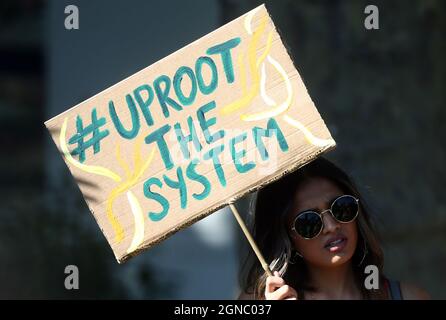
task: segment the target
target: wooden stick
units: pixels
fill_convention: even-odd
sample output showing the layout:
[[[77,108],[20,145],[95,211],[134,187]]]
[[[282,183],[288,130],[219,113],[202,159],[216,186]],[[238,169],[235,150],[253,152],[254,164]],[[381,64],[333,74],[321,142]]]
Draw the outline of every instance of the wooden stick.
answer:
[[[268,275],[268,276],[272,276],[272,274],[269,268],[269,267],[251,235],[240,215],[237,209],[232,202],[229,205],[234,215],[242,230],[250,244],[260,262],[262,266],[262,267]]]

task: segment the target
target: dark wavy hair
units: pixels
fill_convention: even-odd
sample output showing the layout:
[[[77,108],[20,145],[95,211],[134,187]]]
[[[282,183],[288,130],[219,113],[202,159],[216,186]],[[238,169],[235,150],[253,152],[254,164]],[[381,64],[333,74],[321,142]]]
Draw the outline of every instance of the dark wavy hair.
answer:
[[[255,210],[253,219],[252,234],[265,259],[269,264],[272,271],[278,271],[287,284],[295,288],[299,295],[299,299],[304,298],[303,292],[307,290],[313,290],[308,282],[307,266],[303,259],[298,259],[293,265],[288,262],[293,248],[291,240],[287,232],[285,223],[286,209],[292,200],[296,191],[302,183],[314,177],[321,177],[330,180],[346,193],[354,196],[360,199],[360,213],[356,221],[358,228],[358,238],[356,250],[352,258],[352,263],[355,280],[362,293],[363,299],[389,299],[388,295],[384,285],[383,264],[383,254],[378,237],[371,221],[370,212],[365,200],[351,178],[342,170],[324,157],[319,157],[306,165],[259,190],[255,199],[255,208],[250,208]],[[242,268],[241,287],[245,293],[256,299],[264,299],[264,293],[267,275],[250,249],[250,253]],[[363,286],[366,275],[363,268],[368,265],[374,265],[378,267],[380,278],[380,285],[378,290],[368,290]],[[364,249],[367,253],[364,259]]]

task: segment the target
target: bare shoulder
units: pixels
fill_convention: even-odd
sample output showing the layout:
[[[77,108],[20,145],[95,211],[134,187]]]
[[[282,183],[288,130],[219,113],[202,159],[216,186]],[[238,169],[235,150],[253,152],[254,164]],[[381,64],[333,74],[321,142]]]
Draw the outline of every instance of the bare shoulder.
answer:
[[[405,282],[401,282],[400,285],[403,298],[403,299],[408,300],[430,300],[431,298],[428,292],[421,288],[412,284],[407,283]]]
[[[248,293],[244,291],[243,291],[239,294],[238,299],[239,300],[255,300],[255,297],[253,293]]]

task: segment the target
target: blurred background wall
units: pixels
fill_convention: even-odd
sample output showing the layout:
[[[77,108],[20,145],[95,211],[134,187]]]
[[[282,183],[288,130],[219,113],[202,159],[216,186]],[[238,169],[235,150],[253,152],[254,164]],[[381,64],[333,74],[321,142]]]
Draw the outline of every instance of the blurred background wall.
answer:
[[[0,2],[0,192],[0,298],[151,298],[230,299],[236,297],[238,289],[238,267],[249,249],[230,212],[221,210],[123,265],[118,264],[44,126],[43,122],[259,5],[260,1],[215,0],[207,1],[78,1],[9,0]],[[446,181],[444,132],[446,89],[446,1],[374,1],[380,12],[380,30],[364,29],[364,9],[370,2],[361,0],[265,1],[268,8],[318,109],[338,144],[338,148],[327,155],[355,178],[375,210],[385,250],[385,271],[390,277],[414,283],[428,290],[434,298],[446,298],[446,199],[443,195]],[[71,264],[78,265],[80,272],[80,291],[64,289],[64,267]],[[77,5],[80,15],[80,30],[64,29],[64,8],[70,4]],[[247,205],[246,198],[238,203],[245,214]]]

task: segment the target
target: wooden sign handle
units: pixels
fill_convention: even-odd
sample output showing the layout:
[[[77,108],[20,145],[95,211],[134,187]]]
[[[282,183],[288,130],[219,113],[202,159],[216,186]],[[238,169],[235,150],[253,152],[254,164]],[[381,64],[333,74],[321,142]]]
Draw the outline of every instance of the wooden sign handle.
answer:
[[[233,203],[230,203],[229,206],[231,209],[234,215],[242,230],[250,244],[260,262],[262,266],[262,267],[268,275],[268,276],[272,276],[272,274],[269,268],[269,267],[260,251],[250,233],[240,215],[237,209]]]

